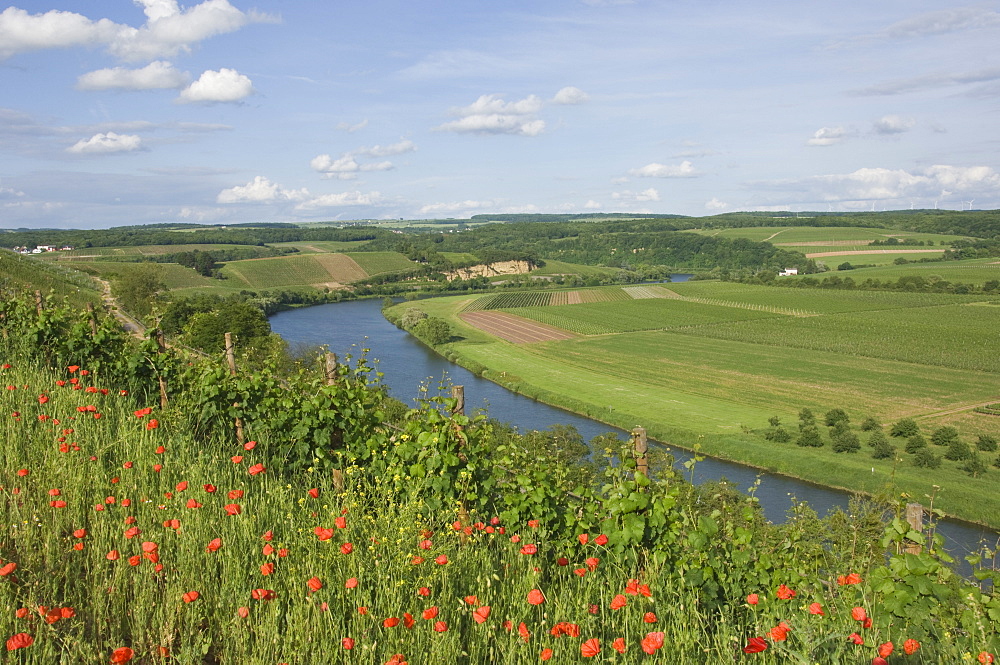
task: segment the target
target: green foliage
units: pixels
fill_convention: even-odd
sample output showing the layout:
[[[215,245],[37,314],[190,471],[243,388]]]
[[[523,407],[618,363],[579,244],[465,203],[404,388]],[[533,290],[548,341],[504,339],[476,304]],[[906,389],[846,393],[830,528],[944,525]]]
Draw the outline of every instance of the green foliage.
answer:
[[[973,453],[968,444],[961,440],[956,438],[951,441],[946,452],[945,451],[944,457],[949,460],[958,461],[968,460],[972,458]]]
[[[914,455],[913,462],[914,465],[921,468],[936,469],[940,467],[941,463],[941,458],[933,453],[931,449],[925,446],[918,449]]]
[[[225,332],[231,332],[239,345],[244,349],[259,347],[267,344],[271,333],[270,325],[265,315],[257,308],[245,302],[228,301],[215,311],[199,312],[192,315],[185,326],[183,338],[190,346],[212,353],[225,350]]]
[[[841,430],[832,435],[833,448],[834,452],[843,453],[853,453],[861,450],[861,444],[857,435],[848,430]]]
[[[979,434],[976,444],[978,450],[984,452],[993,452],[997,450],[998,444],[996,437],[985,434]]]
[[[824,419],[825,426],[832,427],[842,424],[846,424],[849,423],[850,419],[847,413],[842,408],[836,408],[826,412]]]
[[[881,430],[881,425],[878,420],[871,416],[867,416],[861,423],[859,428],[863,431],[868,432],[879,430]]]
[[[931,442],[936,445],[943,446],[949,445],[958,438],[958,430],[951,426],[944,426],[935,429],[931,435]]]
[[[987,472],[987,467],[979,454],[975,452],[971,452],[965,463],[960,468],[969,475],[975,478],[982,476]]]
[[[895,448],[889,442],[888,438],[880,431],[876,431],[869,439],[869,445],[873,446],[872,459],[890,459],[894,457],[895,453]]]
[[[927,448],[927,442],[925,438],[918,433],[908,437],[904,448],[907,453],[913,454]]]
[[[152,264],[145,264],[132,269],[128,270],[116,277],[112,282],[112,291],[115,297],[129,313],[141,317],[145,317],[150,313],[155,303],[157,295],[167,289],[162,280],[162,272],[158,265]]]
[[[420,321],[413,327],[412,331],[416,336],[430,345],[434,346],[447,343],[452,338],[452,333],[450,325],[443,319],[436,317],[429,317]]]
[[[799,435],[795,442],[799,447],[822,447],[824,443],[817,427],[813,425],[806,425],[801,427]]]
[[[914,419],[910,418],[904,418],[893,424],[890,431],[890,435],[894,437],[911,437],[919,433],[919,427]]]
[[[815,417],[812,411],[808,407],[803,407],[799,412],[798,416],[800,423],[800,429],[807,427],[813,426],[817,423]]]

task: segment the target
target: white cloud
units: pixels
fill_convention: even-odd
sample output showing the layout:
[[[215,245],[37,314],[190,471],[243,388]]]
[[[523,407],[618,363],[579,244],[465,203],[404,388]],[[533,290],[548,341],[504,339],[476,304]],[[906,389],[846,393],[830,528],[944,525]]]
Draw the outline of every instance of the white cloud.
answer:
[[[409,140],[405,139],[396,143],[385,145],[386,146],[377,145],[370,147],[362,147],[355,150],[349,154],[375,157],[383,157],[397,155],[415,151],[417,150],[416,144]]]
[[[251,80],[246,76],[239,73],[235,69],[223,68],[218,71],[209,70],[204,72],[198,79],[180,93],[177,101],[181,103],[196,103],[237,102],[252,94],[254,90]]]
[[[910,130],[915,125],[915,121],[910,118],[906,118],[896,115],[886,115],[873,123],[873,128],[876,133],[881,134],[893,134],[902,133]]]
[[[300,190],[287,190],[263,176],[257,176],[245,186],[235,186],[231,188],[222,190],[217,196],[217,202],[225,204],[238,203],[264,203],[301,200],[309,196],[309,192],[304,188]]]
[[[426,204],[418,210],[418,214],[431,214],[448,213],[465,212],[497,207],[497,203],[492,200],[482,201],[470,200],[455,202]]]
[[[813,136],[807,141],[807,145],[814,146],[827,146],[835,144],[841,141],[846,136],[846,130],[842,127],[824,127],[816,131]]]
[[[310,210],[318,208],[366,205],[377,205],[381,200],[381,194],[376,191],[365,193],[357,191],[334,194],[323,195],[303,202],[295,206],[295,210]]]
[[[26,196],[24,192],[13,188],[5,187],[0,184],[0,199],[15,198]]]
[[[521,100],[506,103],[499,95],[481,95],[472,105],[452,109],[450,114],[459,116],[458,120],[442,124],[436,129],[461,133],[508,134],[527,136],[536,136],[544,131],[545,122],[535,116],[543,106],[541,99],[532,94]]]
[[[589,101],[589,96],[583,91],[578,88],[571,86],[567,86],[558,91],[552,101],[554,104],[569,105],[581,104]]]
[[[130,90],[173,89],[184,87],[189,82],[189,76],[179,71],[170,63],[163,61],[155,61],[139,69],[129,69],[121,67],[109,68],[89,72],[80,76],[77,81],[77,88],[81,90],[107,90],[111,89]]]
[[[68,149],[68,152],[76,154],[104,154],[139,150],[142,146],[141,138],[137,135],[121,135],[114,132],[98,133],[88,139],[82,139]]]
[[[244,13],[225,0],[208,0],[182,11],[174,0],[139,0],[147,17],[146,24],[138,28],[104,19],[94,20],[73,12],[54,10],[41,14],[30,14],[21,8],[9,7],[0,14],[0,59],[29,51],[58,48],[106,46],[112,54],[124,60],[134,61],[170,57],[190,50],[192,45],[215,35],[232,32],[254,22],[274,22],[276,18],[255,12]]]
[[[589,209],[599,209],[602,207],[600,203],[593,200],[589,200],[584,204],[584,208]]]
[[[678,165],[666,165],[654,162],[642,167],[635,169],[631,169],[628,173],[633,176],[640,177],[674,178],[693,177],[701,175],[693,166],[691,162],[686,160]]]
[[[726,209],[730,207],[728,203],[721,201],[717,198],[713,197],[712,199],[705,203],[705,209],[713,211],[718,211]]]
[[[336,125],[336,129],[352,133],[359,131],[367,127],[369,122],[367,118],[356,124],[345,123],[347,122],[341,122]]]
[[[625,191],[612,193],[612,197],[615,201],[619,201],[627,203],[638,202],[660,201],[660,197],[658,191],[653,188],[649,188],[640,192]]]

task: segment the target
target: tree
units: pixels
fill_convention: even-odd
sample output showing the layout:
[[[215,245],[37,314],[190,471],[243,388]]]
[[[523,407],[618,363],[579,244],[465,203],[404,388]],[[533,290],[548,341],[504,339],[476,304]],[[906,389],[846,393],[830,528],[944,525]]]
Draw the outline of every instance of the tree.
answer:
[[[230,301],[223,304],[217,311],[196,313],[189,320],[185,328],[184,336],[188,344],[210,353],[222,351],[225,345],[224,334],[228,332],[234,333],[242,349],[259,346],[267,341],[271,332],[269,323],[262,311],[246,302]]]
[[[919,432],[919,427],[914,419],[910,418],[905,418],[896,422],[892,427],[889,434],[894,437],[911,437]]]
[[[998,446],[997,439],[990,435],[980,434],[976,443],[977,449],[984,452],[992,452],[996,451]]]
[[[121,303],[125,310],[138,316],[145,316],[149,314],[156,296],[167,288],[162,281],[162,270],[160,266],[155,264],[143,264],[132,267],[113,280],[113,291],[116,299]]]
[[[948,449],[945,453],[944,457],[949,460],[956,461],[961,461],[970,459],[973,454],[968,444],[961,440],[956,438],[949,445]]]
[[[798,416],[800,423],[800,430],[815,425],[816,421],[815,416],[809,408],[802,408],[799,413]]]
[[[835,426],[841,423],[845,424],[849,423],[850,419],[847,413],[843,409],[835,408],[827,412],[824,417],[825,424],[829,427]]]
[[[926,439],[918,433],[908,437],[904,450],[908,453],[914,454],[927,447]]]
[[[871,431],[880,430],[881,426],[879,422],[872,416],[868,416],[861,422],[860,427],[861,430],[866,432]]]
[[[447,343],[451,339],[452,333],[450,326],[445,320],[435,317],[428,317],[417,324],[413,329],[413,333],[431,346]]]
[[[961,469],[974,478],[984,475],[987,471],[987,467],[978,454],[973,452]]]
[[[780,425],[780,421],[779,417],[775,415],[769,418],[768,422],[771,427],[779,427]]]
[[[888,439],[883,431],[879,429],[874,431],[868,438],[867,445],[873,448],[875,448],[882,444],[888,444]]]
[[[931,442],[936,445],[943,446],[951,444],[958,436],[958,432],[956,428],[949,426],[943,426],[935,429],[931,436]]]
[[[871,440],[875,438],[874,448],[872,452],[872,459],[891,459],[895,454],[895,447],[891,446],[887,437],[879,431],[875,433],[879,436],[877,438],[874,434],[869,441],[871,445]]]
[[[424,312],[414,307],[410,307],[405,310],[400,320],[400,324],[404,330],[411,331],[422,321],[428,318],[428,315]]]
[[[918,451],[913,460],[914,465],[921,468],[935,469],[940,467],[941,459],[930,450],[927,446]]]
[[[860,441],[856,434],[846,429],[837,433],[833,438],[833,448],[834,452],[839,452],[854,453],[861,449]]]
[[[792,438],[791,434],[785,429],[779,426],[766,432],[765,435],[766,440],[782,443],[789,442]]]
[[[804,447],[822,447],[824,444],[818,428],[814,425],[801,427],[800,435],[796,440],[796,445]]]

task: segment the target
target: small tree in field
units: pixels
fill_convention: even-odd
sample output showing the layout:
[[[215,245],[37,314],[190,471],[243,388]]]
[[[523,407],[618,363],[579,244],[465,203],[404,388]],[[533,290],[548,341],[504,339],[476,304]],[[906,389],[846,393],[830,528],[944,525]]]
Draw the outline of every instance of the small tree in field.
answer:
[[[931,442],[936,445],[943,446],[948,445],[958,438],[958,432],[956,428],[949,426],[945,426],[935,429],[931,436]]]
[[[845,429],[837,433],[833,438],[833,448],[834,452],[839,452],[854,453],[861,449],[861,445],[858,436],[849,430]]]
[[[997,439],[991,435],[979,434],[976,444],[979,451],[986,452],[995,452],[998,446]]]
[[[825,424],[830,428],[842,423],[846,424],[849,423],[850,419],[848,415],[843,409],[837,408],[827,411],[824,417]]]
[[[798,417],[800,422],[800,430],[801,430],[807,427],[815,426],[816,421],[815,416],[809,408],[804,408],[799,411]]]
[[[988,469],[978,453],[972,453],[970,457],[962,467],[962,470],[974,478],[984,475]]]
[[[913,460],[914,465],[921,468],[926,468],[935,469],[940,467],[941,462],[941,458],[934,454],[931,449],[925,446],[918,451]]]
[[[874,434],[869,441],[871,444],[871,440],[875,440],[874,447],[872,454],[873,459],[891,459],[895,454],[895,448],[889,442],[888,438],[879,431]]]
[[[860,427],[861,430],[866,432],[870,431],[881,430],[881,425],[874,417],[868,416],[861,422]]]
[[[796,444],[803,447],[822,447],[824,443],[818,429],[814,426],[807,426],[802,428],[799,436],[796,440]]]
[[[921,434],[915,434],[908,438],[904,448],[907,453],[914,454],[927,447],[926,439]]]
[[[905,418],[896,422],[892,427],[889,434],[894,437],[910,437],[919,433],[919,427],[916,422],[916,421],[911,418]]]
[[[945,454],[945,458],[954,461],[959,461],[971,459],[973,453],[968,445],[963,441],[959,439],[954,439],[949,445],[948,449]]]

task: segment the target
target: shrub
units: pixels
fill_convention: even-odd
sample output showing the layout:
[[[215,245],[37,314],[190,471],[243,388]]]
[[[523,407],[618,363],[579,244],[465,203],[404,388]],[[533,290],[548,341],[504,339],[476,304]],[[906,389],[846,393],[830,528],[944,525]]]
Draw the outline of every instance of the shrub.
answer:
[[[861,447],[860,441],[857,435],[847,429],[836,434],[833,438],[833,451],[839,453],[843,452],[852,453],[857,452]]]
[[[958,436],[958,432],[956,428],[949,426],[945,426],[935,429],[931,436],[931,442],[936,445],[943,446],[951,444]]]
[[[891,446],[887,438],[879,432],[877,433],[882,436],[876,441],[872,455],[872,459],[891,459],[895,454],[895,447]],[[874,435],[872,439],[876,438]]]
[[[870,431],[881,430],[881,425],[873,416],[868,416],[861,422],[860,427],[861,430],[866,432]]]
[[[816,421],[815,416],[809,408],[804,408],[799,411],[798,417],[800,422],[800,429],[815,425]]]
[[[905,418],[896,422],[892,427],[890,431],[890,435],[896,437],[911,437],[919,432],[919,427],[914,419],[910,418]]]
[[[814,426],[806,426],[802,427],[799,437],[796,440],[796,444],[803,447],[822,447],[824,443],[818,429]]]
[[[976,443],[977,449],[984,452],[993,452],[997,450],[998,444],[996,438],[990,435],[980,434]]]
[[[959,439],[955,439],[950,444],[944,456],[947,459],[955,461],[969,460],[972,456],[972,452],[968,444]]]
[[[829,427],[835,426],[841,423],[845,424],[849,422],[849,415],[842,409],[836,408],[827,412],[824,417],[825,424]]]
[[[792,439],[792,435],[785,429],[781,427],[777,427],[770,430],[765,433],[765,438],[768,440],[781,443],[787,443]]]
[[[907,453],[913,454],[927,447],[926,439],[921,434],[915,434],[908,438],[904,448]]]
[[[871,434],[867,442],[867,445],[873,448],[877,448],[879,445],[888,444],[888,438],[881,430],[877,430]]]
[[[987,472],[987,468],[985,464],[977,453],[972,453],[964,465],[962,465],[961,469],[974,478],[981,476]]]
[[[930,449],[925,446],[918,451],[913,460],[914,465],[921,468],[926,468],[935,469],[941,466],[941,458],[933,453]]]

